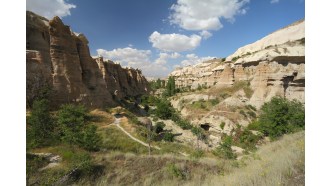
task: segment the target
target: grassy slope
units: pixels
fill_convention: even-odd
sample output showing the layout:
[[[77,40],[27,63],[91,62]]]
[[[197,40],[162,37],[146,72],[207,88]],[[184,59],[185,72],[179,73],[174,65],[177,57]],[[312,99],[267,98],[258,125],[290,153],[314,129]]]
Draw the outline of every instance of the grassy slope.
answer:
[[[290,135],[286,135],[281,139],[261,147],[255,154],[245,157],[237,161],[228,161],[212,158],[203,158],[198,160],[182,157],[170,155],[155,155],[151,156],[116,153],[99,155],[97,160],[100,164],[107,165],[102,175],[95,180],[82,179],[77,185],[94,185],[107,185],[111,184],[120,185],[304,185],[304,131]]]

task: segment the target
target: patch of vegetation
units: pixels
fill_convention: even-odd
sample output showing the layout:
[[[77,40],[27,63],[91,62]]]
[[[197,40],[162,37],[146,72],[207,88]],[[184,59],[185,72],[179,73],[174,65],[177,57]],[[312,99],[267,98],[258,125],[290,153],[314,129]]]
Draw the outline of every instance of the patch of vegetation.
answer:
[[[167,170],[169,174],[177,178],[184,180],[188,177],[187,176],[185,172],[174,164],[172,163],[171,163],[167,165]]]
[[[87,125],[87,120],[89,117],[86,109],[84,106],[80,105],[77,106],[72,104],[66,104],[61,106],[60,110],[58,112],[58,123],[60,127],[61,131],[61,137],[62,141],[71,145],[77,145],[87,150],[91,151],[95,151],[99,150],[101,138],[96,132],[96,126],[91,125]]]
[[[254,106],[249,104],[249,105],[244,106],[248,109],[255,111],[257,110],[255,106],[254,108]]]
[[[165,132],[163,138],[163,140],[169,142],[173,142],[174,140],[174,134],[173,134],[169,132]]]
[[[224,99],[228,97],[234,93],[242,89],[243,89],[244,93],[245,93],[246,97],[251,98],[251,95],[252,97],[254,91],[252,90],[250,86],[250,82],[248,81],[235,81],[233,85],[230,87],[222,88],[219,90],[220,94],[218,95]]]
[[[100,131],[100,135],[102,136],[103,140],[102,148],[113,151],[128,152],[139,154],[146,154],[148,151],[146,147],[136,142],[129,138],[125,135],[118,129],[113,126],[112,126],[104,130]]]
[[[225,122],[221,122],[220,127],[223,131],[225,124]]]
[[[270,102],[266,102],[261,108],[261,113],[259,119],[260,130],[267,136],[269,136],[273,139],[277,138],[283,135],[283,134],[295,132],[304,129],[305,125],[305,112],[304,105],[296,100],[290,101],[284,98],[280,97],[273,97]]]
[[[234,159],[236,158],[236,154],[234,154],[233,150],[231,148],[233,141],[232,137],[230,136],[225,136],[221,143],[220,144],[213,152],[215,155],[225,159]]]
[[[237,56],[233,58],[232,59],[233,62],[237,61],[240,57],[241,56]]]
[[[199,159],[203,157],[205,155],[203,150],[196,150],[189,156],[194,159]]]
[[[216,99],[203,100],[203,99],[196,101],[195,101],[190,105],[188,106],[192,109],[195,109],[210,110],[211,108],[219,103],[219,99],[215,98]]]
[[[56,122],[50,113],[49,102],[48,100],[44,99],[40,100],[38,100],[34,101],[32,108],[30,117],[29,117],[27,122],[29,126],[27,128],[27,146],[28,148],[32,148],[50,145],[51,144],[55,141],[56,137],[55,132],[56,126]]]
[[[242,130],[241,127],[237,127],[235,131],[235,135],[233,137],[233,142],[235,145],[245,149],[246,150],[256,150],[256,144],[257,144],[260,139],[261,141],[262,136],[260,135],[255,135],[250,131],[247,129],[246,128]]]

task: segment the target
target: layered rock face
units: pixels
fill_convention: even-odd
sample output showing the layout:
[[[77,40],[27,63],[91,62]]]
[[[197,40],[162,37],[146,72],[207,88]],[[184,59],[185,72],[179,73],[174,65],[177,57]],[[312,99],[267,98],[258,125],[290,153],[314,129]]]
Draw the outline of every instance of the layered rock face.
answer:
[[[123,68],[121,66],[110,61],[105,61],[101,58],[93,59],[90,55],[87,38],[82,34],[76,34],[71,31],[69,26],[64,25],[60,18],[55,17],[50,21],[31,12],[27,12],[26,33],[26,53],[27,103],[41,94],[45,87],[52,89],[51,100],[54,107],[64,103],[82,103],[89,107],[99,107],[116,105],[115,99],[120,99],[126,96],[137,96],[148,92],[148,83],[141,71],[137,69]]]
[[[292,24],[273,33],[263,38],[256,42],[240,48],[233,54],[224,59],[216,59],[191,66],[176,69],[169,75],[175,77],[177,87],[190,87],[194,90],[198,85],[215,86],[230,86],[239,81],[249,81],[251,87],[254,91],[253,95],[248,101],[249,104],[259,107],[265,102],[270,100],[274,95],[282,96],[291,99],[296,99],[304,103],[305,81],[305,21],[303,20]]]

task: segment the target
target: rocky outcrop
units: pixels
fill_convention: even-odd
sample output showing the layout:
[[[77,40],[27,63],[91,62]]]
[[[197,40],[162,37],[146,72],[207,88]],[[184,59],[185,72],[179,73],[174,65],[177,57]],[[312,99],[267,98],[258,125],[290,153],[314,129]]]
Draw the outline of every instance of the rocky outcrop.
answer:
[[[64,103],[82,103],[89,107],[99,107],[115,105],[115,100],[120,99],[126,96],[137,96],[148,92],[148,83],[141,71],[137,69],[123,68],[121,66],[110,61],[105,61],[101,58],[93,59],[90,55],[87,38],[82,34],[76,34],[72,32],[69,26],[64,25],[59,17],[55,17],[50,21],[33,13],[28,11],[26,15],[27,16],[26,23],[26,59],[27,65],[26,69],[27,87],[27,103],[28,105],[47,88],[52,90],[51,99],[53,106],[57,106]]]
[[[224,87],[233,85],[236,81],[248,81],[254,92],[250,99],[246,103],[259,107],[265,102],[269,100],[276,95],[282,96],[291,99],[296,99],[304,103],[305,77],[305,21],[301,20],[275,32],[263,38],[256,42],[240,48],[233,54],[224,59],[216,59],[195,65],[176,69],[169,75],[175,77],[177,87],[190,87],[193,89],[203,85],[208,87],[213,86]]]

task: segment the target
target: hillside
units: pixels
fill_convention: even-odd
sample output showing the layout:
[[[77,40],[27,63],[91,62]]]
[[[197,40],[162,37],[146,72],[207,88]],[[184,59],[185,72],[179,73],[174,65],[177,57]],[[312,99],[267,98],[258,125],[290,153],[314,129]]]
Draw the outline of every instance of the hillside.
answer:
[[[254,43],[241,47],[233,54],[224,59],[216,59],[191,66],[175,69],[169,76],[175,76],[176,85],[180,88],[187,87],[187,88],[196,89],[200,86],[220,88],[221,87],[231,87],[235,82],[244,81],[248,82],[254,93],[245,102],[259,108],[265,102],[276,95],[285,97],[289,99],[296,99],[304,103],[305,77],[305,21],[302,20],[276,31]]]

